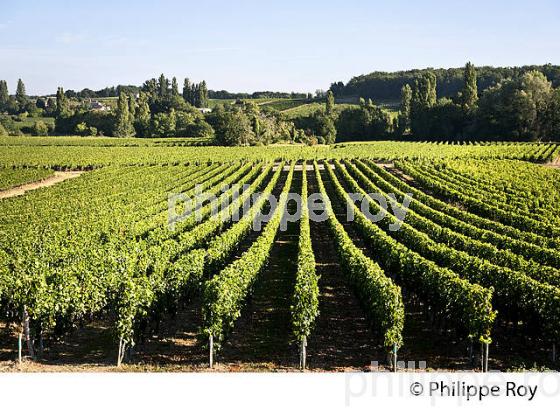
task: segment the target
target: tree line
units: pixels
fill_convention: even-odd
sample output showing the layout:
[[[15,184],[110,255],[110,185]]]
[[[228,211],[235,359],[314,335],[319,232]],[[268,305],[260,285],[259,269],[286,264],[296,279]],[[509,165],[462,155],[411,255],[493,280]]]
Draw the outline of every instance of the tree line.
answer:
[[[257,91],[250,93],[241,92],[237,93],[230,92],[226,90],[208,90],[208,97],[211,99],[232,99],[230,100],[245,99],[274,98],[282,99],[287,98],[298,99],[311,98],[310,93],[292,92],[262,91]],[[125,92],[127,94],[136,94],[141,90],[142,86],[128,85],[119,85],[104,88],[96,91],[86,88],[79,91],[69,90],[65,91],[66,96],[70,98],[99,98],[118,97],[121,91]]]
[[[217,104],[213,112],[202,110],[208,108],[210,94],[205,81],[196,84],[185,77],[181,90],[177,78],[169,79],[163,75],[147,80],[140,87],[122,86],[104,90],[102,95],[111,95],[118,90],[118,98],[112,110],[93,110],[86,96],[99,95],[86,91],[78,93],[58,88],[56,95],[32,99],[26,96],[25,87],[20,79],[16,96],[9,96],[6,81],[0,82],[3,97],[0,101],[0,112],[6,112],[12,116],[0,116],[0,127],[6,123],[8,130],[0,129],[0,135],[21,135],[21,130],[14,126],[12,119],[30,115],[34,117],[54,117],[55,127],[39,119],[32,128],[23,130],[33,135],[65,135],[129,137],[188,137],[215,138],[216,143],[223,145],[264,145],[282,141],[291,141],[305,143],[334,142],[336,131],[334,125],[334,99],[331,92],[327,101],[327,114],[321,112],[314,116],[314,124],[318,129],[316,133],[313,127],[304,129],[298,128],[292,122],[285,119],[281,113],[270,107],[261,107],[253,101],[244,101],[238,98],[232,103]],[[252,98],[279,98],[287,96],[321,100],[306,93],[283,93],[266,91],[249,94]],[[221,98],[242,97],[243,93],[234,94],[223,92]]]
[[[528,71],[519,76],[504,79],[479,93],[477,71],[473,64],[467,63],[463,71],[462,87],[454,96],[438,98],[438,82],[435,73],[428,71],[414,81],[411,85],[406,83],[401,90],[401,104],[394,130],[396,137],[410,136],[414,139],[445,140],[471,140],[556,141],[560,140],[560,88],[554,88],[553,83],[541,72],[536,70]]]
[[[70,99],[61,87],[56,94],[55,132],[63,134],[94,135],[105,135],[117,137],[165,137],[178,136],[209,137],[213,136],[213,131],[198,109],[208,107],[208,91],[205,81],[198,83],[191,83],[188,78],[184,80],[182,90],[179,90],[179,84],[175,76],[170,80],[162,74],[159,78],[153,78],[145,81],[136,94],[120,90],[115,111],[93,111],[86,106],[80,105],[74,108],[70,103]]]
[[[523,141],[560,141],[560,84],[556,85],[541,70],[527,70],[502,79],[495,84],[481,90],[479,71],[473,64],[467,63],[461,71],[462,77],[455,93],[449,96],[448,83],[440,84],[437,71],[429,70],[416,71],[417,76],[404,83],[400,89],[400,108],[393,115],[370,99],[360,98],[359,104],[336,112],[333,118],[338,141],[375,140],[387,139],[408,140],[496,140]],[[307,126],[312,123],[311,118],[306,118]],[[337,95],[332,87],[328,94]],[[488,68],[482,67],[482,73],[486,72]],[[302,119],[295,119],[296,123],[301,123]],[[313,132],[320,133],[316,126]]]
[[[274,98],[283,99],[289,99],[287,98],[296,99],[311,99],[312,95],[309,93],[287,92],[262,91],[258,91],[251,93],[235,93],[229,92],[225,90],[209,90],[209,97],[213,99],[230,99],[234,100],[253,99],[267,98],[268,99]]]
[[[115,110],[109,113],[92,111],[88,109],[71,109],[66,92],[59,88],[56,99],[56,133],[91,135],[110,135],[116,137],[190,137],[215,138],[216,143],[223,145],[264,145],[293,139],[299,135],[303,140],[305,136],[296,132],[292,124],[282,119],[280,114],[272,109],[261,108],[255,103],[250,101],[244,102],[240,100],[232,104],[218,104],[213,111],[203,112],[199,109],[208,108],[209,92],[205,81],[193,84],[187,77],[183,82],[182,91],[176,78],[168,79],[163,74],[158,78],[153,78],[144,82],[136,96],[122,91],[119,95]]]
[[[9,95],[6,81],[0,81],[0,111],[23,116],[50,116],[55,118],[55,127],[42,121],[35,122],[30,133],[37,135],[57,134],[76,135],[102,135],[118,137],[215,137],[216,142],[223,145],[260,145],[282,141],[312,144],[350,141],[391,139],[410,140],[473,140],[560,141],[560,87],[542,71],[531,70],[505,78],[484,89],[480,87],[480,71],[486,72],[487,67],[477,68],[470,62],[461,71],[462,77],[456,93],[448,97],[448,83],[439,83],[437,70],[423,70],[400,87],[400,108],[392,113],[369,98],[360,98],[358,104],[335,105],[336,90],[331,89],[312,101],[323,101],[322,106],[288,120],[284,114],[270,107],[257,105],[254,101],[239,100],[217,105],[212,112],[208,112],[210,93],[205,81],[196,84],[185,78],[181,90],[177,78],[168,79],[163,75],[147,80],[134,92],[126,88],[121,88],[114,109],[109,111],[93,111],[87,102],[71,96],[60,87],[55,98],[45,97],[34,99],[27,97],[24,82],[19,79],[15,95]],[[0,116],[0,135],[20,133],[9,116]]]
[[[438,69],[420,69],[392,72],[375,72],[354,77],[346,84],[340,81],[332,84],[330,88],[336,97],[362,97],[366,99],[370,98],[375,101],[399,101],[402,87],[406,84],[410,84],[427,73],[431,73],[435,75],[438,86],[439,96],[451,98],[463,88],[464,67],[460,68]],[[519,67],[495,67],[485,66],[477,68],[477,88],[482,91],[497,84],[502,81],[509,78],[516,79],[531,71],[538,71],[544,74],[552,83],[554,87],[560,86],[560,66],[546,64],[548,65],[531,65]]]

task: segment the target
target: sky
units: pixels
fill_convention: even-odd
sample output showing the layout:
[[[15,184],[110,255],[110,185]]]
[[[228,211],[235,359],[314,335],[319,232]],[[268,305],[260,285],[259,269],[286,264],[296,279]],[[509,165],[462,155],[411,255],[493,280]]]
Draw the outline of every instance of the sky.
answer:
[[[77,90],[88,88],[95,90],[118,84],[139,84],[162,73],[170,77],[176,76],[181,84],[184,76],[196,81],[206,80],[210,89],[243,92],[266,90],[311,92],[328,88],[333,81],[347,81],[354,76],[370,72],[430,67],[459,67],[470,61],[477,65],[508,66],[545,63],[560,64],[560,2],[556,0],[472,0],[468,1],[412,0],[375,1],[283,0],[278,2],[205,0],[191,1],[167,0],[26,1],[0,0],[0,78],[8,81],[10,92],[14,92],[18,78],[23,78],[29,95],[55,93],[57,86]]]

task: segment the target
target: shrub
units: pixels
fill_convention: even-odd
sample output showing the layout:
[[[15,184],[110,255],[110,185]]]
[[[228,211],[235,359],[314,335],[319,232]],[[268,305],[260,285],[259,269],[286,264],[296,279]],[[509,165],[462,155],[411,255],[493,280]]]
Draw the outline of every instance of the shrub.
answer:
[[[36,121],[32,128],[32,134],[36,136],[47,136],[49,131],[49,129],[47,125],[42,121]]]

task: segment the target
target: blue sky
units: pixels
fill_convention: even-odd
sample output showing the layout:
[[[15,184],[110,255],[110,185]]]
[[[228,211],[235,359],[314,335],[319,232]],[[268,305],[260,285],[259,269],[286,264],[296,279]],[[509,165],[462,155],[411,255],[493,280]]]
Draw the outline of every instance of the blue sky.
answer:
[[[77,90],[86,87],[96,89],[119,84],[138,84],[161,73],[181,79],[187,76],[196,81],[205,79],[211,89],[226,89],[232,91],[279,90],[313,91],[319,88],[326,89],[332,81],[347,81],[353,76],[377,70],[389,71],[413,68],[462,66],[468,59],[477,65],[560,64],[560,3],[556,1],[477,0],[465,1],[386,1],[300,1],[284,0],[280,2],[203,0],[193,1],[162,0],[26,1],[0,0],[0,79],[7,80],[12,93],[20,76],[25,82],[29,93],[53,93],[58,85]]]

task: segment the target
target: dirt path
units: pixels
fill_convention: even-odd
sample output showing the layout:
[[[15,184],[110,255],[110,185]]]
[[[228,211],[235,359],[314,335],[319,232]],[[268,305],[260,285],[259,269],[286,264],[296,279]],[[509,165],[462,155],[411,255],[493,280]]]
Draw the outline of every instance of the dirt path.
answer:
[[[218,368],[234,371],[241,370],[291,370],[297,368],[298,350],[292,339],[290,306],[295,282],[295,276],[297,268],[297,247],[299,235],[299,223],[289,222],[287,231],[279,231],[272,249],[268,264],[257,280],[253,294],[241,317],[226,340],[223,351],[218,354]],[[290,192],[301,192],[301,172],[295,171]],[[290,201],[288,207],[290,214],[296,213],[295,202]],[[277,188],[284,185],[278,183]]]
[[[398,353],[399,366],[402,370],[405,366],[409,370],[424,366],[435,369],[466,370],[472,369],[464,355],[465,348],[457,345],[457,340],[447,331],[440,329],[434,329],[423,305],[413,293],[404,291],[403,296],[403,301],[405,305],[405,324],[403,332],[404,344]],[[379,264],[385,270],[385,274],[398,284],[403,285],[385,266],[374,250],[369,247],[361,233],[353,222],[346,221],[346,210],[340,201],[333,201],[333,208],[339,219],[357,247],[368,257]],[[337,198],[331,178],[327,173],[322,173],[323,180],[328,194],[332,198]],[[378,349],[376,360],[379,360],[381,365],[386,365],[385,356],[382,349]],[[336,174],[340,182],[346,191],[353,192],[337,171]],[[397,168],[388,168],[390,172]]]
[[[558,169],[560,169],[560,156],[554,160],[543,165],[546,167]]]
[[[38,189],[40,188],[52,186],[68,179],[79,177],[85,171],[55,171],[54,175],[40,181],[33,182],[9,189],[8,190],[0,191],[0,199],[3,199],[18,196],[24,195],[26,192]]]
[[[311,232],[317,272],[320,277],[319,286],[320,290],[319,303],[320,314],[317,319],[315,328],[309,339],[307,348],[309,369],[315,371],[343,371],[368,369],[372,361],[382,362],[385,358],[361,306],[353,291],[346,280],[328,227],[326,222],[311,222]],[[308,172],[310,194],[318,192],[318,185],[314,172]],[[325,184],[329,185],[330,181],[324,180]]]

